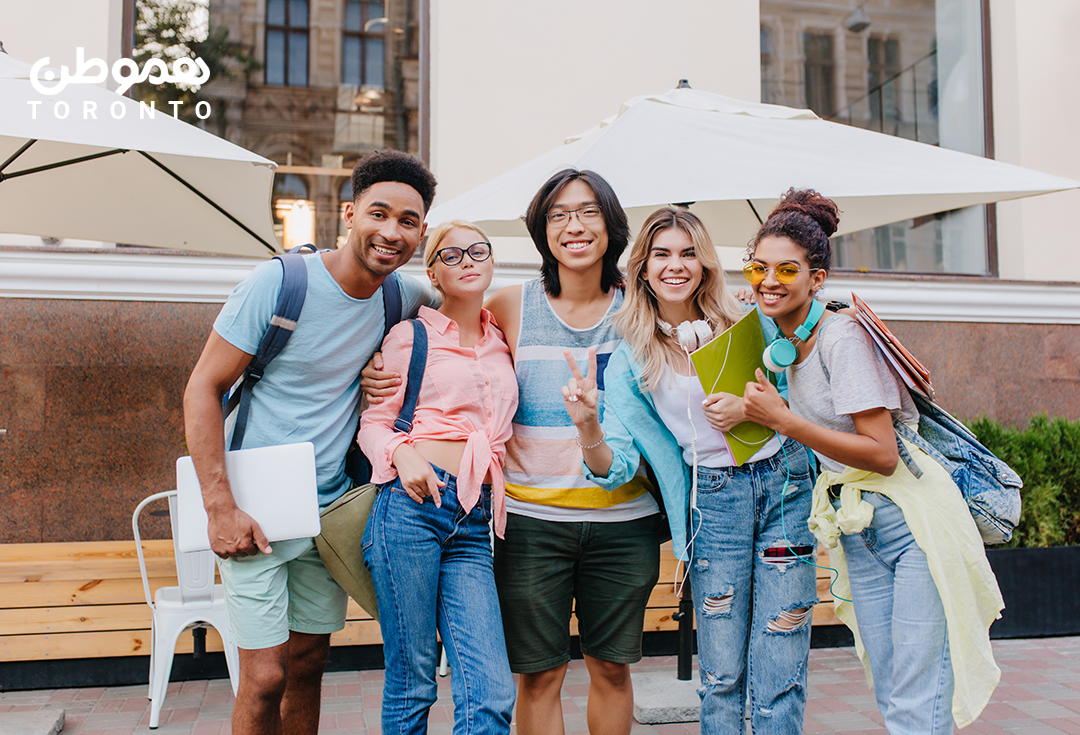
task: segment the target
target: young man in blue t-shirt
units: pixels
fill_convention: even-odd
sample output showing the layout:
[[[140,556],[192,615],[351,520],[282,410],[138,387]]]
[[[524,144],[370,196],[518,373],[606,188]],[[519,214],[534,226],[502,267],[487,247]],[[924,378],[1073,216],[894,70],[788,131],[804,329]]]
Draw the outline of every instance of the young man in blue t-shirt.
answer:
[[[271,319],[282,281],[282,266],[272,261],[261,264],[234,291],[219,315],[184,393],[187,441],[202,488],[212,549],[222,560],[219,565],[230,615],[230,633],[240,649],[240,682],[232,719],[233,735],[280,733],[315,735],[318,727],[322,674],[328,657],[331,633],[344,628],[347,596],[323,567],[312,538],[269,543],[256,522],[236,506],[225,471],[222,398],[248,366]],[[352,175],[354,201],[346,206],[347,241],[341,249],[305,256],[309,281],[304,306],[288,345],[269,366],[253,392],[244,447],[261,447],[309,441],[315,445],[320,506],[328,506],[349,488],[344,459],[357,425],[361,368],[381,344],[384,319],[381,287],[385,278],[411,258],[425,231],[424,217],[434,197],[436,180],[419,159],[399,151],[384,150],[359,160]],[[433,292],[412,278],[401,282],[402,316],[413,316],[421,304],[435,304]]]

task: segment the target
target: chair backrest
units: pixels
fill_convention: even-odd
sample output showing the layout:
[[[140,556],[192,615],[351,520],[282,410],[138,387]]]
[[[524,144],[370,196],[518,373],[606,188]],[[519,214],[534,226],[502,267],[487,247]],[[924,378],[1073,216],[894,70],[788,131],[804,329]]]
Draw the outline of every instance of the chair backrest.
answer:
[[[140,502],[133,513],[132,526],[147,604],[153,605],[143,553],[139,528],[139,520],[142,510],[153,501],[168,498],[179,591],[181,601],[186,604],[211,603],[214,597],[214,587],[216,558],[212,551],[181,552],[177,545],[178,533],[178,517],[176,491],[172,490],[149,496]]]
[[[214,598],[216,555],[211,551],[181,552],[178,546],[179,533],[178,532],[179,516],[176,493],[174,491],[169,498],[169,506],[177,570],[181,599],[184,603],[199,602],[211,603]]]

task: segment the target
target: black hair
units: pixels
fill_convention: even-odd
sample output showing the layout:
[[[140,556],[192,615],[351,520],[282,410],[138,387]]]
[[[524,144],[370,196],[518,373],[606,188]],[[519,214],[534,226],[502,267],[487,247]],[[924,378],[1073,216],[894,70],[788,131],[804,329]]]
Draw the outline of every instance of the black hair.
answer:
[[[748,253],[751,258],[762,239],[769,236],[786,237],[805,251],[808,264],[811,268],[829,271],[832,258],[830,236],[837,231],[840,212],[835,202],[814,190],[790,188],[782,197],[780,202],[772,211],[748,247]]]
[[[542,258],[541,273],[544,289],[550,296],[557,297],[562,293],[558,272],[558,261],[549,248],[547,230],[547,214],[564,187],[571,181],[580,180],[591,188],[595,195],[605,222],[608,238],[608,245],[603,257],[601,287],[604,292],[623,284],[623,275],[618,266],[618,260],[629,243],[630,231],[626,215],[613,189],[603,177],[593,171],[568,168],[556,173],[543,184],[530,204],[525,217],[525,222],[534,244]]]
[[[399,182],[412,187],[419,193],[424,203],[425,214],[430,208],[435,195],[437,182],[433,175],[419,158],[405,152],[393,149],[383,149],[367,154],[355,164],[351,177],[353,197],[354,202],[372,185],[382,182]]]

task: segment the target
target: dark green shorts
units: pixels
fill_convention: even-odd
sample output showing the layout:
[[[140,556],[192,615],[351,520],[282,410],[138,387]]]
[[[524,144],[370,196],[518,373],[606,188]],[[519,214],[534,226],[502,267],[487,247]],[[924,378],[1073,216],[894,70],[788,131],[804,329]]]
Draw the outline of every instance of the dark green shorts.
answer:
[[[586,655],[612,663],[633,663],[639,661],[646,605],[659,576],[659,514],[631,521],[609,523],[587,522],[568,523],[540,520],[510,513],[504,539],[495,539],[495,572],[511,669],[516,673],[538,673],[570,661],[570,612],[577,615],[581,650]]]

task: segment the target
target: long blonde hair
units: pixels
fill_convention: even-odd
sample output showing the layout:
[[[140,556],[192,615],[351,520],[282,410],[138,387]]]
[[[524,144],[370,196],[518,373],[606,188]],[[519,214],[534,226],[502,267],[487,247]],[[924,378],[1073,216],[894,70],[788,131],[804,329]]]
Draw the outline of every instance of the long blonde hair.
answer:
[[[744,315],[733,295],[728,292],[719,259],[709,233],[699,218],[687,209],[676,207],[664,207],[651,214],[645,222],[633,246],[627,265],[625,301],[614,317],[614,322],[620,334],[643,365],[640,382],[644,391],[654,390],[667,364],[667,354],[659,329],[660,315],[656,297],[646,281],[646,265],[655,239],[663,231],[676,228],[686,234],[694,244],[695,254],[703,269],[701,282],[690,298],[716,332],[722,331]]]

